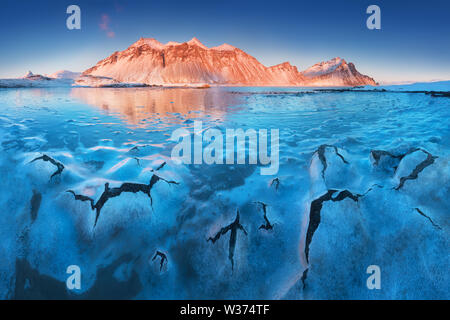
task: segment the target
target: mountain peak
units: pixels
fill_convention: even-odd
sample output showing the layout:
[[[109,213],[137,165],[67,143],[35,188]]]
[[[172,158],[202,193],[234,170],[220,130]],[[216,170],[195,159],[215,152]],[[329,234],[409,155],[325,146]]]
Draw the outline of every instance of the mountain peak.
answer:
[[[330,62],[330,61],[338,63],[344,61],[345,61],[345,60],[339,57],[336,57],[328,61]]]
[[[345,60],[339,57],[336,57],[332,59],[327,61],[323,61],[312,66],[304,71],[303,72],[304,75],[308,77],[312,77],[319,76],[325,74],[330,73],[334,71],[340,66],[346,64]]]
[[[132,45],[133,46],[138,46],[147,45],[155,49],[161,49],[165,46],[162,43],[157,40],[153,38],[145,38],[141,37],[137,42]]]
[[[233,46],[226,43],[223,44],[215,47],[210,48],[213,50],[224,51],[232,51],[236,49],[237,48]]]
[[[138,41],[133,44],[132,47],[139,47],[144,45],[148,45],[150,47],[154,49],[161,50],[171,46],[177,46],[183,44],[183,43],[172,41],[170,41],[165,44],[164,44],[160,42],[154,38],[145,38],[141,37]],[[192,39],[186,42],[185,43],[191,46],[197,46],[203,49],[208,50],[208,48],[204,45],[195,37],[192,38]]]
[[[342,64],[346,64],[347,62],[346,63],[345,59],[339,57],[335,57],[327,61],[323,61],[319,63],[315,64],[317,65],[328,66],[334,66],[332,65],[338,66]]]
[[[191,45],[195,45],[202,48],[207,50],[208,48],[204,45],[195,37],[192,38],[192,39],[187,42],[187,44]]]
[[[33,76],[34,74],[30,71],[28,71],[23,77],[23,78],[27,78]]]
[[[320,86],[328,85],[343,86],[351,86],[365,84],[376,85],[374,79],[360,73],[356,69],[353,63],[348,63],[343,59],[339,57],[336,57],[330,60],[321,62],[316,64],[301,73],[307,78],[308,78],[310,83]]]

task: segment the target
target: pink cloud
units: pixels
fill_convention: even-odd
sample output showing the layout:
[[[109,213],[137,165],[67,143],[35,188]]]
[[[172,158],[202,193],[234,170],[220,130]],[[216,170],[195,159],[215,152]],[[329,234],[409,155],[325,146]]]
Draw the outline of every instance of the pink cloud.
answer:
[[[101,23],[99,25],[100,29],[105,31],[109,29],[110,18],[109,15],[105,14],[102,14],[101,19]]]
[[[113,38],[115,35],[114,31],[111,30],[110,25],[111,20],[108,14],[102,14],[101,18],[101,22],[99,23],[99,27],[101,30],[106,32],[107,37]]]

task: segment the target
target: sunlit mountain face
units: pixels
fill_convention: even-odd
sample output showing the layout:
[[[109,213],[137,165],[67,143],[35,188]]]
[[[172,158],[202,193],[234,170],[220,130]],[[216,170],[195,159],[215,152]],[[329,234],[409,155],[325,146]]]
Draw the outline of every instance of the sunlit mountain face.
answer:
[[[243,51],[228,44],[224,44],[216,47],[208,48],[195,38],[183,43],[171,42],[163,44],[155,39],[142,38],[124,51],[114,53],[91,68],[85,71],[83,75],[100,76],[106,76],[127,83],[142,83],[154,85],[181,85],[209,84],[222,85],[271,86],[342,86],[374,85],[377,83],[373,79],[358,72],[353,64],[348,64],[345,60],[338,58],[315,65],[304,72],[299,72],[296,67],[287,62],[270,67],[266,67],[253,57]]]

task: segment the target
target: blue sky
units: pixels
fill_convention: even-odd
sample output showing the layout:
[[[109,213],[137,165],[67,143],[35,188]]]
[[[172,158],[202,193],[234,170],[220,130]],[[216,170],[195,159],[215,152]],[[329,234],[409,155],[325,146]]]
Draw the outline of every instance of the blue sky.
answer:
[[[30,70],[36,73],[50,73],[59,70],[83,71],[117,50],[123,50],[141,37],[153,37],[164,43],[168,41],[187,41],[195,36],[208,46],[219,45],[225,42],[238,47],[255,57],[266,66],[288,61],[302,70],[316,63],[338,56],[355,63],[357,69],[381,82],[442,80],[450,77],[450,1],[442,0],[412,1],[359,0],[271,1],[175,1],[136,0],[86,1],[73,0],[43,1],[0,0],[0,78],[21,76]],[[81,30],[67,30],[66,25],[66,7],[75,3],[81,7]],[[381,7],[381,30],[367,30],[366,25],[366,9],[372,3]],[[105,15],[109,18],[104,28],[100,26]]]

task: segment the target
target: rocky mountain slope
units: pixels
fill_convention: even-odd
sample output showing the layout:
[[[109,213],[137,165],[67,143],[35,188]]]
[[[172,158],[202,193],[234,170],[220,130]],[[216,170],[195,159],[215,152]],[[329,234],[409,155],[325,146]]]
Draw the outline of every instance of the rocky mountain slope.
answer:
[[[326,62],[321,62],[316,64],[304,71],[302,73],[309,85],[318,86],[347,86],[370,85],[377,85],[374,79],[368,76],[359,73],[353,63],[348,63],[343,59],[337,57]]]
[[[132,83],[143,83],[151,85],[184,85],[201,84],[224,85],[277,86],[339,86],[376,85],[375,81],[370,77],[360,74],[352,63],[347,63],[344,59],[336,58],[328,62],[316,65],[303,72],[299,72],[296,67],[287,62],[269,67],[265,66],[252,56],[239,49],[228,44],[210,48],[206,47],[196,37],[185,43],[171,42],[163,44],[154,39],[142,38],[123,51],[115,52],[84,72],[83,75],[109,77],[121,82]]]

